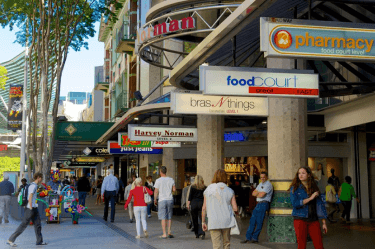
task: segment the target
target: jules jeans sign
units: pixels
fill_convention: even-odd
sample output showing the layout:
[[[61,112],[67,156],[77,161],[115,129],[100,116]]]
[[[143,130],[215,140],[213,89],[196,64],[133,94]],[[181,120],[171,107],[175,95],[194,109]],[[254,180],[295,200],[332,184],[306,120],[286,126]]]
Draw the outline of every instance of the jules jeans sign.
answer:
[[[375,44],[374,42],[375,30],[373,25],[360,23],[347,23],[301,20],[270,18],[262,17],[260,22],[261,26],[261,51],[264,51],[266,56],[273,57],[290,57],[294,58],[298,57],[313,58],[341,59],[352,60],[375,60]]]
[[[213,95],[257,96],[297,97],[312,98],[319,98],[319,84],[318,75],[308,70],[295,70],[275,69],[255,68],[233,67],[200,66],[200,89],[204,94]]]
[[[221,96],[205,95],[198,91],[173,91],[171,94],[171,108],[175,113],[188,114],[194,114],[237,115],[260,116],[268,116],[268,98],[252,97]]]

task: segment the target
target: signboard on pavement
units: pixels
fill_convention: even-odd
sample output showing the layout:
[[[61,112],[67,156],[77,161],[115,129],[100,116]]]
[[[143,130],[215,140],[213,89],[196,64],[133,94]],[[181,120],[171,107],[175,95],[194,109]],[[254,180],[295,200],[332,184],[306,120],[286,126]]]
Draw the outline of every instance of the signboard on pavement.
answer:
[[[299,20],[280,18],[261,17],[260,22],[260,36],[261,42],[260,50],[265,52],[265,57],[289,57],[294,58],[298,57],[311,58],[342,59],[349,60],[366,61],[375,59],[374,39],[375,33],[374,24],[339,22],[333,22],[309,20]]]
[[[129,138],[127,133],[118,133],[118,144],[122,147],[131,147],[135,148],[139,147],[150,148],[166,148],[181,147],[181,142],[160,141],[133,141]]]
[[[196,91],[171,91],[171,109],[178,114],[193,114],[226,115],[258,116],[268,116],[268,99],[259,97],[248,97],[203,95],[202,92]]]
[[[199,72],[200,74],[200,89],[204,94],[211,95],[223,95],[246,96],[264,96],[287,97],[294,97],[315,98],[319,98],[319,83],[318,74],[314,74],[314,72],[309,70],[294,70],[278,69],[256,68],[234,67],[206,66],[200,66]]]
[[[130,140],[151,141],[168,141],[191,142],[196,142],[198,139],[198,135],[197,128],[192,128],[173,126],[148,126],[132,125],[128,125],[128,132]]]
[[[159,148],[143,148],[145,147],[140,148],[126,147],[121,147],[118,143],[118,141],[108,141],[108,149],[110,154],[161,154],[163,153],[163,149]]]

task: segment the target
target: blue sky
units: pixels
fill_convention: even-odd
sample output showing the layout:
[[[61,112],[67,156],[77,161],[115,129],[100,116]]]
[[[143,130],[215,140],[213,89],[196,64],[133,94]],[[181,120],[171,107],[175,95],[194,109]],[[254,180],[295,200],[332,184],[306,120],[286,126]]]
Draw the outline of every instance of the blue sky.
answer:
[[[99,21],[96,25],[96,35],[92,38],[88,39],[89,46],[89,50],[82,48],[81,51],[77,52],[70,50],[63,73],[61,87],[61,96],[66,96],[69,91],[83,92],[91,92],[94,86],[94,70],[95,66],[102,66],[104,63],[104,43],[98,42]],[[14,42],[16,38],[15,31],[10,32],[8,28],[4,29],[0,27],[0,63],[10,60],[24,50],[22,46]]]

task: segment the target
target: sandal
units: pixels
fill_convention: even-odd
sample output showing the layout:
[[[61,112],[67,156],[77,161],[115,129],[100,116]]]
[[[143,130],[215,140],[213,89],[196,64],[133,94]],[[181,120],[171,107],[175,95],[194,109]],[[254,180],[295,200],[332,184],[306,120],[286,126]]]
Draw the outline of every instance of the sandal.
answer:
[[[15,243],[8,240],[7,243],[9,245],[11,246],[9,247],[17,247],[17,245]]]
[[[159,236],[159,239],[167,239],[169,237]]]

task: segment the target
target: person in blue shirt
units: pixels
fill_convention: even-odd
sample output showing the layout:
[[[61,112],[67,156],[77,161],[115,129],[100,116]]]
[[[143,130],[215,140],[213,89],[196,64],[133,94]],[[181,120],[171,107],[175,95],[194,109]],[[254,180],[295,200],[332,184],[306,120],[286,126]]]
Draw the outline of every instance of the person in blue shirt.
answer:
[[[245,240],[241,241],[241,243],[258,243],[258,239],[262,228],[266,212],[269,208],[273,192],[273,187],[268,178],[268,172],[261,172],[260,177],[261,182],[253,192],[252,195],[257,198],[257,204],[253,212],[250,220],[250,224],[247,231]]]
[[[119,184],[118,179],[112,174],[114,174],[114,170],[113,169],[109,169],[109,175],[105,177],[103,182],[102,185],[101,191],[103,196],[104,196],[104,200],[105,204],[103,220],[107,221],[108,214],[109,202],[111,202],[111,222],[114,222],[115,214],[115,204],[116,198],[119,188]]]
[[[315,249],[323,249],[322,234],[320,227],[319,219],[322,219],[322,228],[324,233],[327,233],[327,228],[326,223],[327,215],[325,206],[319,192],[319,188],[314,178],[314,175],[309,167],[300,167],[298,170],[290,187],[290,196],[293,209],[292,214],[294,221],[294,226],[298,245],[298,249],[302,249],[306,248],[307,234],[309,234],[313,242]]]
[[[57,192],[59,188],[60,184],[60,182],[56,179],[52,179],[54,180],[50,180],[47,185],[48,186],[50,186],[53,191]]]
[[[3,175],[3,180],[0,184],[0,225],[2,222],[2,220],[4,216],[4,221],[5,223],[9,223],[9,219],[8,221],[10,207],[11,197],[15,190],[12,182],[9,181],[9,176],[6,174]]]

